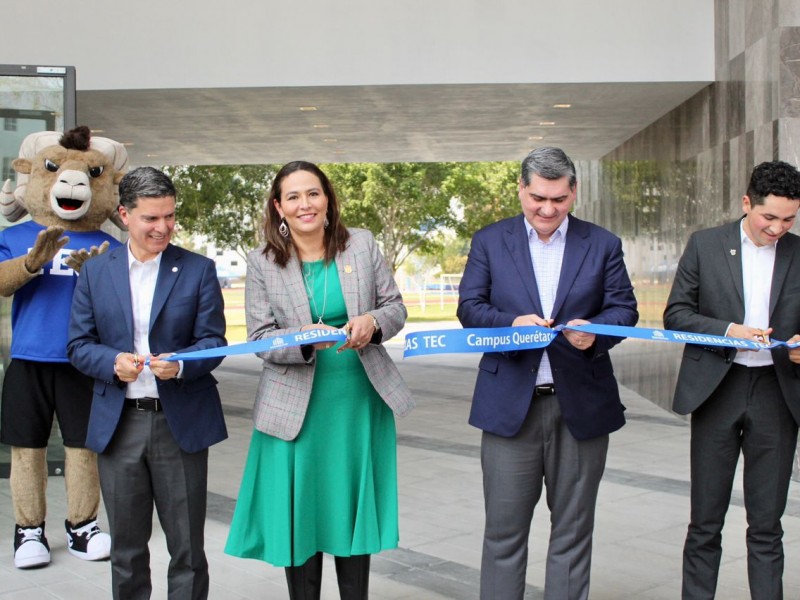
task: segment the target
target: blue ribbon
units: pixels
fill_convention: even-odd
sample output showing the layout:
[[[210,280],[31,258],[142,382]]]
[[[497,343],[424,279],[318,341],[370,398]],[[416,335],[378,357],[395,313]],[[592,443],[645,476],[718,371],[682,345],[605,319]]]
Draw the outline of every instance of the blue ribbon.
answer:
[[[731,348],[747,350],[764,350],[782,346],[793,348],[800,346],[800,342],[791,343],[783,341],[773,340],[766,342],[759,342],[749,339],[737,338],[701,333],[649,328],[596,324],[590,323],[584,325],[572,326],[568,328],[596,334],[659,341]]]
[[[284,336],[275,336],[255,341],[232,345],[176,354],[163,359],[167,361],[195,360],[261,352],[303,345],[330,342],[339,342],[347,339],[347,332],[343,329],[312,329],[306,331],[298,332]]]
[[[498,352],[542,348],[548,346],[560,331],[568,329],[601,335],[632,338],[661,342],[683,343],[748,350],[761,350],[784,346],[791,348],[799,347],[800,343],[790,343],[782,341],[758,342],[752,340],[691,332],[589,323],[589,324],[571,326],[559,325],[551,329],[540,327],[516,327],[502,328],[420,331],[406,335],[404,358],[422,355],[447,353]]]
[[[519,327],[458,329],[411,332],[405,336],[404,358],[421,355],[448,353],[488,352],[498,352],[547,347],[558,334],[556,330],[539,326]]]
[[[553,328],[536,326],[433,330],[410,333],[405,336],[404,358],[416,356],[449,353],[498,352],[546,348],[564,328],[600,335],[640,339],[658,342],[683,343],[748,350],[761,350],[784,346],[791,348],[800,347],[800,342],[790,343],[782,341],[758,342],[746,339],[691,332],[589,323],[582,325],[571,326],[559,325]],[[163,360],[171,361],[203,359],[255,353],[310,344],[329,342],[340,342],[347,339],[347,332],[343,329],[312,329],[283,336],[276,336],[256,341],[209,349],[175,354]]]

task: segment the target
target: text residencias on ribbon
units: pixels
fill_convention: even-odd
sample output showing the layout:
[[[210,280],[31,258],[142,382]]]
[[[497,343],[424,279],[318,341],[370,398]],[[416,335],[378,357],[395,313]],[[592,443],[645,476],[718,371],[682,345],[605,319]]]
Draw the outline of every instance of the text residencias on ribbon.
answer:
[[[347,330],[341,329],[312,329],[282,336],[274,336],[255,341],[183,353],[177,353],[163,359],[168,361],[189,360],[195,360],[270,351],[276,349],[328,342],[339,342],[347,340]]]
[[[498,352],[544,348],[564,329],[568,329],[601,335],[649,340],[659,342],[685,343],[708,346],[726,347],[747,350],[759,350],[768,349],[783,345],[792,348],[800,346],[800,343],[789,343],[781,341],[759,342],[751,340],[706,334],[659,329],[598,324],[590,323],[568,327],[561,325],[551,328],[535,326],[499,328],[423,331],[407,334],[405,338],[404,358],[423,355],[449,353]]]

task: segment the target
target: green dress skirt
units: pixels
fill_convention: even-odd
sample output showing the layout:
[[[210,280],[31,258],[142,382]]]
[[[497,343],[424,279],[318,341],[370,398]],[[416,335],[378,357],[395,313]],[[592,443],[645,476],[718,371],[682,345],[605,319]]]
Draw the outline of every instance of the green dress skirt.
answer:
[[[319,551],[338,556],[370,554],[398,546],[396,434],[393,414],[370,383],[356,351],[316,350],[315,375],[307,412],[300,434],[294,441],[285,441],[254,430],[225,552],[235,556],[260,559],[277,566],[298,566]],[[318,308],[327,324],[342,327],[348,320],[335,262],[317,261],[303,264],[313,319],[319,319]]]

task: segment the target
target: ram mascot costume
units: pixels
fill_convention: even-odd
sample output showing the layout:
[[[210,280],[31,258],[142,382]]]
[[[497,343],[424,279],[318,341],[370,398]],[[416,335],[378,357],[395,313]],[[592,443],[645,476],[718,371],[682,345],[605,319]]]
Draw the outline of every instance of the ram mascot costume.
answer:
[[[84,560],[108,559],[111,540],[97,525],[100,492],[95,454],[84,447],[92,396],[92,380],[72,367],[66,355],[67,332],[73,291],[81,264],[119,242],[99,228],[108,218],[117,223],[118,185],[128,161],[124,146],[107,138],[91,137],[88,127],[79,127],[65,133],[41,132],[26,136],[13,167],[18,174],[16,190],[6,181],[0,194],[0,211],[12,223],[29,213],[33,220],[15,225],[0,232],[0,295],[13,296],[11,360],[3,380],[0,441],[11,446],[10,485],[15,517],[14,560],[17,568],[41,567],[50,563],[50,550],[45,533],[47,469],[46,454],[54,413],[58,420],[65,449],[65,480],[67,503],[66,533],[68,552]]]

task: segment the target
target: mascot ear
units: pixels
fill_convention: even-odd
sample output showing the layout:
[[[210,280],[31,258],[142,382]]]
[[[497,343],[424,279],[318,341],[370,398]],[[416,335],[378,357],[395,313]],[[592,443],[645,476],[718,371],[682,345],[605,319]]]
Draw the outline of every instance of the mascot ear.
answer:
[[[119,211],[119,204],[116,210],[107,218],[122,231],[128,231],[127,227],[122,220]],[[114,175],[115,197],[118,202],[119,199],[118,184],[126,173],[123,171],[116,171]],[[126,159],[126,165],[127,163],[127,157]],[[124,147],[122,147],[123,151]]]
[[[108,219],[121,230],[124,231],[128,231],[127,227],[122,220],[119,212],[115,212]]]
[[[31,160],[23,158],[17,158],[12,162],[12,166],[17,173],[26,174],[30,174],[32,169],[32,164]]]

